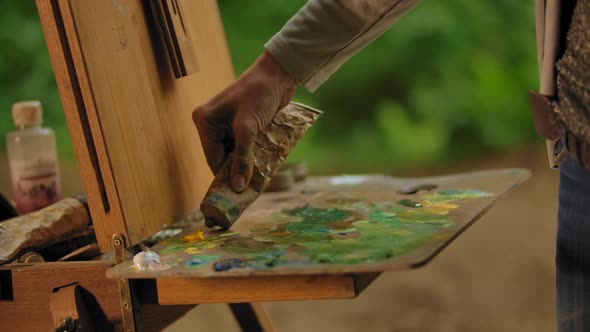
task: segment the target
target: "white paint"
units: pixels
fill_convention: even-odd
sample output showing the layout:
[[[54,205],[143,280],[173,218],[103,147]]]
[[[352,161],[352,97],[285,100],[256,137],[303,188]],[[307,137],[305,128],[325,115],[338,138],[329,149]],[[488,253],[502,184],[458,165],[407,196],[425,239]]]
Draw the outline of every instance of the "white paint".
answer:
[[[165,239],[170,238],[182,232],[184,230],[180,229],[164,229],[157,233],[152,236],[153,238],[160,239]]]
[[[157,253],[150,251],[142,251],[134,256],[133,262],[137,268],[144,270],[144,269],[157,270],[165,270],[171,267],[166,264],[161,263],[159,255]]]
[[[333,185],[353,185],[360,184],[368,180],[370,178],[366,176],[360,176],[342,175],[344,176],[339,176],[330,178],[330,183]]]

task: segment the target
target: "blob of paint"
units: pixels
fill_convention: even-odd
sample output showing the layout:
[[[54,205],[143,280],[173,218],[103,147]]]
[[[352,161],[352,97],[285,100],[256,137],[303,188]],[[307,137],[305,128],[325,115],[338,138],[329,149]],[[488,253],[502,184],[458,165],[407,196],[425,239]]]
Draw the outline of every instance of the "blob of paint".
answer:
[[[207,264],[208,263],[218,260],[221,256],[222,255],[196,255],[186,261],[186,265],[188,268],[195,269],[200,268]]]
[[[183,239],[184,242],[191,243],[201,241],[205,239],[204,233],[201,229],[197,229],[194,233],[184,236]]]
[[[142,270],[148,269],[151,270],[165,270],[170,268],[170,266],[161,262],[160,257],[157,253],[150,251],[142,251],[134,256],[133,261],[136,267]]]
[[[230,259],[226,259],[218,261],[214,263],[213,268],[216,272],[220,272],[227,271],[237,268],[243,268],[246,266],[244,262],[240,259],[236,258],[232,258]]]
[[[342,175],[344,176],[339,176],[330,178],[330,182],[331,184],[336,186],[345,185],[355,185],[360,184],[368,180],[368,176],[352,176]]]

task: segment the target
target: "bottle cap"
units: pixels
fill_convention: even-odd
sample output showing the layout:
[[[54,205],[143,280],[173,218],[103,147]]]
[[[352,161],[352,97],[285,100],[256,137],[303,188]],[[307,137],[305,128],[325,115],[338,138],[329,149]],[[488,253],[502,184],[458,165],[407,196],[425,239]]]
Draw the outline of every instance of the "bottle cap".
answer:
[[[42,109],[40,101],[23,101],[12,104],[12,113],[14,124],[18,127],[36,125],[40,125],[42,122]]]

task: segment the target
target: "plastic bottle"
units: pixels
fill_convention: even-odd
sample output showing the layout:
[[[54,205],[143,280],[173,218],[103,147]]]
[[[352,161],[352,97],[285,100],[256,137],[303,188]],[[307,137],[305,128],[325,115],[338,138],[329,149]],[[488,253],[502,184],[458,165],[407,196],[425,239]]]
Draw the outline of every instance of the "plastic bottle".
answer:
[[[7,133],[7,145],[8,159],[16,208],[19,214],[27,213],[41,209],[61,199],[61,190],[60,177],[55,136],[52,129],[41,127],[42,121],[42,109],[39,101],[26,101],[13,104],[12,113],[14,124],[17,130]]]

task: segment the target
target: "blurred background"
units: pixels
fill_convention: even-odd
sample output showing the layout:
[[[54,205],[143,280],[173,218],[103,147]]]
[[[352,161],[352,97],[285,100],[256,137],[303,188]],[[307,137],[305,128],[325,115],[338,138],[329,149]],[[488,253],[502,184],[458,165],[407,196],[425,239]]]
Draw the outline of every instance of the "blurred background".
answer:
[[[558,173],[548,169],[543,142],[536,137],[529,112],[527,90],[538,86],[534,25],[534,1],[490,0],[484,1],[448,0],[423,2],[368,48],[356,56],[313,95],[301,89],[295,99],[326,111],[325,115],[293,152],[292,160],[306,160],[314,174],[365,173],[384,173],[405,176],[430,175],[499,167],[525,167],[533,170],[534,178],[501,203],[429,265],[421,270],[383,275],[358,299],[351,301],[330,301],[270,304],[269,309],[279,331],[554,331],[554,268],[553,263]],[[71,143],[41,28],[33,1],[0,1],[0,192],[11,198],[4,134],[13,128],[10,112],[11,104],[18,100],[39,99],[44,105],[44,124],[56,130],[65,196],[82,191]],[[263,50],[263,44],[304,4],[304,0],[276,1],[250,1],[224,0],[219,2],[236,74],[243,72]],[[168,330],[187,331],[196,327],[206,330],[232,331],[238,329],[233,321],[223,318],[230,313],[223,305],[209,305],[197,308]]]

